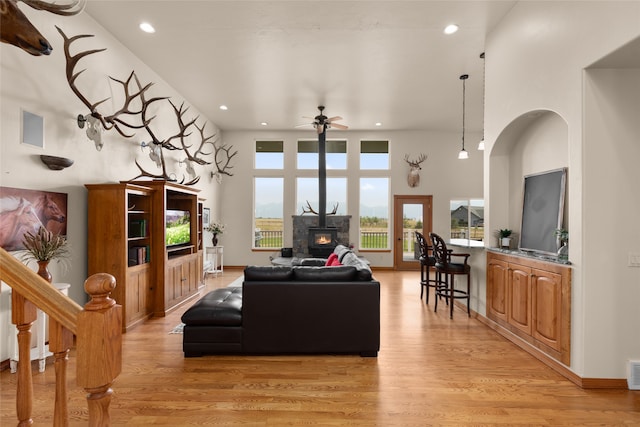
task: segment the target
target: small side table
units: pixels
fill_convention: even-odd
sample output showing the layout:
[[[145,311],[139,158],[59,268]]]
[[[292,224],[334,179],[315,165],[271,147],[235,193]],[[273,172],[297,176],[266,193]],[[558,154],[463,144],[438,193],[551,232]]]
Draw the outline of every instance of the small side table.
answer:
[[[210,269],[205,272],[208,274],[214,274],[216,275],[223,272],[224,263],[223,262],[223,246],[214,246],[212,247],[206,247],[206,253],[207,259],[210,259],[212,263]]]
[[[38,308],[37,311],[37,317],[31,335],[36,337],[36,347],[32,348],[30,360],[38,360],[39,372],[44,372],[46,364],[46,357],[53,355],[48,349],[48,345],[45,345],[48,325],[48,316]],[[13,351],[11,352],[10,363],[10,373],[17,373],[17,364],[19,360],[18,352],[17,333],[17,327],[13,339]],[[68,296],[69,283],[54,283],[53,286],[66,296]]]

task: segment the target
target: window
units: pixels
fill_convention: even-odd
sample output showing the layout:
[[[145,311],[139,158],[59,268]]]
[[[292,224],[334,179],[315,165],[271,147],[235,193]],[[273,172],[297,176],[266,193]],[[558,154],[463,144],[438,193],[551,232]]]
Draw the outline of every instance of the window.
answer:
[[[256,141],[255,150],[255,169],[283,169],[284,164],[283,145],[283,141]]]
[[[283,232],[284,228],[283,217],[283,200],[284,178],[280,177],[256,177],[254,180],[254,231],[253,248],[281,248],[283,244]]]
[[[375,178],[363,178],[360,179],[360,236],[359,249],[390,249],[389,232],[389,177]]]
[[[326,169],[347,169],[347,140],[327,140],[325,144],[326,154]],[[298,140],[297,169],[318,169],[318,140]]]
[[[389,150],[388,141],[382,141],[365,140],[361,141],[360,156],[360,170],[385,170],[389,169]]]
[[[451,226],[451,239],[462,239],[483,241],[484,235],[484,199],[463,199],[459,200],[450,200]]]
[[[326,207],[328,214],[337,206],[336,215],[346,215],[347,209],[347,179],[344,177],[328,177],[326,181]],[[319,212],[319,197],[318,178],[297,178],[296,209],[298,215],[303,213],[303,209],[308,209],[307,201],[315,211]]]

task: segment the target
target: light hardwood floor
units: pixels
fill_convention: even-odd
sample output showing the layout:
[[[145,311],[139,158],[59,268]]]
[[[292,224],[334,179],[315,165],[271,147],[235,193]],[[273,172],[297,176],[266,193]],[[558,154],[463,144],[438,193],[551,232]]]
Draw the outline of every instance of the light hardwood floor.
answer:
[[[181,335],[170,334],[187,305],[163,318],[153,318],[123,336],[124,370],[113,386],[114,394],[111,406],[112,426],[165,425],[169,426],[220,425],[290,426],[295,425],[426,426],[430,425],[475,426],[483,425],[584,426],[640,425],[640,393],[626,390],[583,390],[457,308],[451,321],[445,308],[433,313],[433,296],[429,307],[419,297],[418,272],[373,272],[381,284],[381,347],[378,359],[356,356],[213,356],[185,359],[181,350]],[[34,389],[37,400],[34,405],[34,425],[51,425],[53,401],[53,367],[49,364],[44,374],[35,374]],[[0,373],[0,425],[15,425],[15,376],[6,371]],[[86,425],[86,403],[82,391],[75,386],[75,360],[72,355],[69,372],[71,425]],[[205,291],[226,285],[241,275],[241,271],[226,268],[222,277],[208,278]]]

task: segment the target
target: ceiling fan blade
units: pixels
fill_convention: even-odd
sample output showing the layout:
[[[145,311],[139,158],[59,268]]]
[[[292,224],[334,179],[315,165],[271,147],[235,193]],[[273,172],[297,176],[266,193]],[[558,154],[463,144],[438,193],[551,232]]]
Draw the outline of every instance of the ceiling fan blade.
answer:
[[[332,123],[329,125],[333,128],[335,128],[344,130],[348,129],[348,126],[342,124]]]
[[[313,123],[306,123],[302,124],[299,124],[294,127],[297,128],[309,126],[313,126],[315,124]]]
[[[335,116],[333,117],[329,118],[326,120],[330,122],[335,121],[342,120],[344,119],[340,116]]]

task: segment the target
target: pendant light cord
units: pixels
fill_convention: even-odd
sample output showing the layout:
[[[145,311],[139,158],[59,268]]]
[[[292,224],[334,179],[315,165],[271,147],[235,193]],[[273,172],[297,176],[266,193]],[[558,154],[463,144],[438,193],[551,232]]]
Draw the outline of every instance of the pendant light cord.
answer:
[[[463,93],[462,114],[462,151],[466,150],[465,149],[465,121],[466,99],[466,78],[467,80],[469,76],[468,74],[464,74],[460,76],[460,78],[463,82]]]

